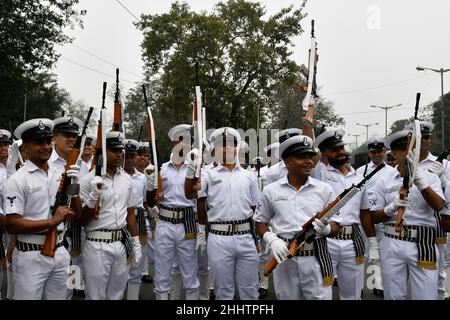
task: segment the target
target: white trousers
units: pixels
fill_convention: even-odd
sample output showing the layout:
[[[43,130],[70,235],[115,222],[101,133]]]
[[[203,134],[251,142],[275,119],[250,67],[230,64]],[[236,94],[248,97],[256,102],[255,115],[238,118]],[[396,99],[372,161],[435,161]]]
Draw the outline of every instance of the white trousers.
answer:
[[[414,300],[438,300],[438,270],[428,270],[417,267],[418,255],[418,248],[416,243],[384,237],[381,242],[380,248],[381,270],[384,288],[384,298],[387,300],[404,300],[408,298],[407,291],[407,282],[409,281],[411,288],[411,298]]]
[[[265,277],[264,274],[264,265],[272,258],[272,254],[271,253],[270,248],[267,244],[263,239],[259,239],[260,248],[259,257],[259,288],[263,288],[267,290],[269,285],[269,277]]]
[[[81,286],[79,287],[75,287],[75,289],[80,290],[82,290],[83,289],[85,285],[84,280],[84,276],[82,260],[82,254],[78,255],[80,256],[72,257],[71,264],[75,266],[78,266],[81,273]],[[80,235],[81,239],[81,244],[80,242],[81,248],[83,248],[86,241],[86,234],[84,226],[83,228],[82,226]]]
[[[125,246],[119,241],[111,243],[97,242],[87,240],[83,248],[82,260],[85,276],[85,290],[86,300],[121,300],[125,290],[128,278],[128,269]]]
[[[68,271],[70,263],[70,255],[64,246],[57,248],[54,258],[41,255],[40,251],[32,251],[24,252],[14,249],[13,258],[14,300],[66,300],[68,289],[67,283],[68,277]]]
[[[278,300],[332,300],[332,290],[331,286],[324,286],[323,282],[323,278],[319,264],[316,257],[312,256],[306,257],[294,257],[280,264],[273,272],[273,276],[275,292]]]
[[[258,275],[258,266],[259,260],[254,241],[253,236],[250,234],[231,236],[222,236],[209,233],[207,242],[208,252],[208,259],[211,269],[214,285],[214,290],[217,300],[234,300],[235,288],[237,286],[240,299],[245,300],[254,300],[258,299],[258,286],[259,282]]]
[[[170,279],[174,262],[176,257],[179,264],[180,271],[183,279],[183,286],[188,294],[193,293],[198,293],[199,283],[197,276],[198,263],[197,260],[197,254],[195,249],[196,239],[189,240],[185,239],[185,229],[183,223],[175,224],[159,220],[156,226],[155,235],[155,275],[154,279],[155,287],[154,292],[159,294],[169,292],[170,288]]]
[[[352,240],[342,240],[327,238],[328,242],[328,249],[332,259],[334,272],[337,276],[337,280],[339,288],[339,292],[340,300],[361,300],[361,290],[363,289],[364,271],[364,264],[356,264],[356,255],[354,245]]]

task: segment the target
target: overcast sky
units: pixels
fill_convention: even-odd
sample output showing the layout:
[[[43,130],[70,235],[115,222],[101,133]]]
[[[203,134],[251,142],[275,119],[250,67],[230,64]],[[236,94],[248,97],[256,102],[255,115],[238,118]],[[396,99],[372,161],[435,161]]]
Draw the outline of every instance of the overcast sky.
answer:
[[[388,112],[388,128],[396,120],[412,116],[416,92],[422,92],[421,106],[425,105],[440,98],[440,74],[431,71],[423,72],[416,71],[416,66],[421,65],[432,68],[450,68],[450,42],[447,37],[450,26],[450,1],[444,0],[310,0],[305,8],[308,15],[302,22],[306,32],[296,39],[293,58],[298,64],[307,63],[307,51],[310,45],[310,20],[315,18],[319,55],[317,80],[320,88],[319,94],[335,103],[336,112],[344,116],[346,122],[345,129],[348,134],[364,134],[357,139],[360,145],[365,139],[366,129],[355,123],[371,124],[377,122],[381,124],[369,128],[369,136],[384,137],[385,123],[383,110],[370,108],[370,105],[386,106],[404,104]],[[142,80],[143,68],[140,45],[143,38],[141,32],[134,27],[135,18],[115,0],[80,0],[79,8],[87,10],[87,14],[84,18],[84,29],[69,30],[75,41],[59,49],[62,55],[55,70],[60,86],[68,90],[74,100],[82,100],[95,107],[100,107],[102,82],[107,81],[109,86],[114,84],[115,65],[121,69],[121,83],[124,87],[123,96],[138,81]],[[172,1],[134,0],[119,0],[122,4],[138,17],[142,14],[156,14],[168,12]],[[271,15],[292,4],[298,6],[299,1],[277,0],[261,0],[267,10],[267,15]],[[193,0],[187,2],[192,9],[210,11],[218,1],[214,0]],[[444,75],[444,92],[450,91],[450,72]],[[346,142],[354,142],[356,137],[348,136]],[[108,101],[110,109],[113,101]]]

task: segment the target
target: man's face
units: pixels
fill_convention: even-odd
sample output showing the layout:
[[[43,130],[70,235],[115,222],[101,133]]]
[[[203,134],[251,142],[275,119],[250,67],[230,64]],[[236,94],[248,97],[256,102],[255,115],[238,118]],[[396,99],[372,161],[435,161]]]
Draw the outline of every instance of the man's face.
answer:
[[[9,146],[9,142],[0,142],[0,158],[7,158],[8,156]]]
[[[297,177],[301,177],[304,178],[309,177],[314,167],[314,165],[313,156],[309,155],[305,155],[303,156],[291,156],[285,159],[284,161],[289,173]]]
[[[341,166],[347,163],[348,161],[348,154],[344,146],[341,146],[333,148],[327,149],[322,152],[322,155],[324,155],[329,163],[333,166]]]
[[[124,169],[129,171],[129,170],[133,169],[136,163],[137,157],[137,155],[135,154],[125,154],[125,160]]]
[[[43,138],[35,140],[35,139],[28,140],[23,142],[23,147],[28,157],[32,162],[41,163],[46,162],[50,158],[53,148],[52,142],[52,138],[48,137],[49,138]]]
[[[59,132],[55,134],[54,143],[56,148],[58,152],[65,154],[69,154],[71,151],[75,143],[77,138],[77,134],[73,133]]]
[[[136,157],[136,164],[134,165],[141,167],[147,167],[150,162],[149,159],[149,155],[147,154],[138,154]]]
[[[123,160],[123,153],[122,149],[115,149],[107,148],[107,160],[108,166],[119,167],[122,165]]]
[[[217,162],[224,164],[233,164],[237,161],[235,161],[237,153],[237,148],[233,142],[231,141],[226,141],[226,143],[220,143],[216,146],[215,159],[217,159]]]
[[[432,143],[431,136],[422,136],[421,143],[421,150],[422,152],[426,152],[430,150]]]
[[[385,157],[385,151],[384,149],[382,150],[369,151],[368,154],[370,158],[375,165],[378,165],[382,163]]]
[[[396,163],[399,164],[405,161],[406,160],[407,152],[405,147],[405,149],[401,148],[394,148],[393,150],[392,148],[392,153],[394,156],[396,160]]]
[[[83,155],[86,156],[87,156],[91,157],[93,154],[95,150],[94,146],[90,143],[86,143],[84,149]]]
[[[394,157],[392,153],[391,152],[391,156],[389,157],[387,157],[386,162],[389,165],[393,167],[395,167],[397,164],[396,158]]]

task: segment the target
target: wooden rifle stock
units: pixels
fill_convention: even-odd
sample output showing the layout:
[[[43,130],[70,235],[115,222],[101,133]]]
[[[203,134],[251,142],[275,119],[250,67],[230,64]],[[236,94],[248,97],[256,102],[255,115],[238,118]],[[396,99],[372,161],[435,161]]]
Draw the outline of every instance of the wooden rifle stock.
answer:
[[[112,130],[115,131],[121,131],[121,133],[123,129],[122,114],[122,110],[120,100],[119,78],[119,70],[117,67],[116,72],[116,88],[114,106],[114,117]]]

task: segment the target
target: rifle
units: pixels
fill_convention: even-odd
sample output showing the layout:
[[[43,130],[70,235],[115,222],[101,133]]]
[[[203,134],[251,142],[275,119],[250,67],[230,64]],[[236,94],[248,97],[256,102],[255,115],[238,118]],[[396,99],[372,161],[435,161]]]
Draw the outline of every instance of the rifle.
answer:
[[[116,88],[114,104],[114,117],[112,129],[114,131],[118,131],[123,132],[122,115],[122,109],[120,101],[119,77],[119,70],[117,67],[116,72]]]
[[[421,135],[420,122],[418,118],[418,112],[421,93],[417,93],[416,97],[416,101],[414,119],[414,123],[412,131],[408,134],[408,138],[406,150],[406,155],[407,157],[410,151],[414,150],[415,161],[419,162],[420,153]],[[402,186],[399,192],[399,198],[402,200],[408,197],[409,191],[413,184],[414,178],[414,173],[409,166],[407,159],[401,164],[401,172],[403,172],[403,179]],[[398,208],[396,222],[395,231],[400,233],[403,229],[403,224],[404,216],[406,208],[403,207]]]
[[[314,139],[313,120],[314,112],[314,105],[310,105],[310,101],[311,95],[315,98],[317,98],[317,94],[316,90],[317,88],[316,79],[318,56],[317,51],[317,47],[314,28],[314,20],[311,21],[311,47],[309,51],[308,75],[307,80],[308,81],[307,85],[300,85],[300,91],[307,92],[302,102],[302,108],[307,109],[307,111],[304,117],[304,132],[309,131],[311,132],[311,138]]]
[[[152,113],[152,108],[149,104],[147,98],[145,85],[143,84],[142,86],[147,115],[148,116],[147,123],[147,128],[149,147],[151,147],[151,153],[150,155],[153,163],[154,169],[154,183],[156,202],[158,202],[162,193],[162,186],[161,177],[158,164],[158,156],[156,144],[156,137],[154,123]],[[147,174],[151,174],[148,171]]]
[[[60,206],[65,206],[70,207],[72,197],[78,195],[80,187],[79,184],[74,184],[69,180],[64,172],[62,175],[61,179],[53,206],[51,206],[50,211],[52,217],[56,212]],[[84,144],[86,137],[86,130],[94,108],[90,108],[81,133],[78,137],[71,151],[65,167],[65,171],[69,170],[71,165],[78,164],[77,162],[79,159],[81,164],[81,156],[84,149]],[[47,229],[45,241],[41,253],[42,254],[49,257],[54,257],[56,251],[57,241],[57,226]],[[67,217],[65,222],[69,221],[71,218]]]
[[[195,67],[196,71],[196,75],[195,96],[193,110],[193,124],[195,135],[194,144],[197,144],[198,154],[198,160],[196,168],[195,178],[200,179],[203,154],[203,127],[207,125],[203,123],[203,119],[202,115],[203,113],[202,100],[202,96],[199,81],[199,65],[197,61]]]
[[[338,214],[339,210],[347,204],[363,187],[366,182],[386,165],[383,163],[378,166],[368,175],[360,181],[357,185],[353,185],[349,188],[345,190],[334,200],[325,207],[322,211],[311,217],[308,221],[304,223],[301,230],[295,234],[289,243],[288,247],[289,251],[288,257],[289,259],[294,256],[304,242],[310,243],[314,240],[316,235],[314,231],[313,222],[316,218],[326,223],[333,215]],[[276,267],[279,264],[273,256],[272,259],[265,264],[264,269],[264,274],[267,278]]]
[[[95,152],[93,162],[93,166],[95,166],[95,176],[104,176],[106,173],[107,160],[106,155],[106,135],[105,128],[103,124],[106,114],[105,100],[107,83],[103,81],[102,102],[102,106],[100,112],[100,117],[98,121],[97,132],[97,139],[95,148]],[[101,194],[96,203],[94,210],[94,219],[98,219],[101,205]]]

